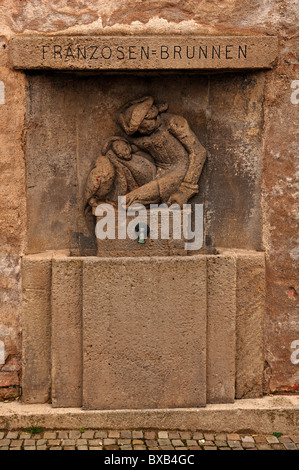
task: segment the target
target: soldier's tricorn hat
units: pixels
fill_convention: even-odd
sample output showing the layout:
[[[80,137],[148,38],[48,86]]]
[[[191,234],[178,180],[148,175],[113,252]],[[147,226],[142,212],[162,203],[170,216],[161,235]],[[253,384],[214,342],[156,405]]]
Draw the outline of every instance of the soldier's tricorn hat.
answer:
[[[127,135],[131,135],[135,133],[144,119],[146,115],[152,106],[154,102],[154,97],[146,96],[136,100],[131,101],[122,107],[120,111],[119,117],[119,121],[122,127]]]

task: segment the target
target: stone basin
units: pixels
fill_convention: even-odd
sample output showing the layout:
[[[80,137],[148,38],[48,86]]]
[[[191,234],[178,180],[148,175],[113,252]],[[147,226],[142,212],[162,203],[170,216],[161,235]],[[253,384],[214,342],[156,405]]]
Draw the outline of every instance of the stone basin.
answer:
[[[218,254],[199,254],[191,256],[111,257],[81,257],[69,256],[69,252],[48,252],[24,256],[22,263],[23,301],[23,403],[40,403],[51,402],[54,407],[82,407],[86,409],[109,409],[184,408],[201,407],[209,403],[231,403],[237,398],[262,396],[263,362],[264,268],[264,252],[218,249]]]

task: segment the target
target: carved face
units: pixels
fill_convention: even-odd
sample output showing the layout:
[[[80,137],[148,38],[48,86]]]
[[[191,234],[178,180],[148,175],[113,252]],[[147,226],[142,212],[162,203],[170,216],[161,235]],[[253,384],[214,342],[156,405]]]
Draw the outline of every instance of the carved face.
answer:
[[[129,160],[133,157],[132,156],[131,146],[127,143],[121,140],[116,140],[118,141],[113,142],[112,147],[113,150],[117,156],[121,159],[125,160]]]
[[[152,106],[147,113],[145,117],[145,119],[149,120],[154,119],[158,116],[159,112],[157,107],[154,105],[152,105]]]
[[[149,135],[153,132],[159,127],[160,121],[159,113],[158,109],[154,104],[150,109],[141,123],[138,129],[138,131],[142,134]]]

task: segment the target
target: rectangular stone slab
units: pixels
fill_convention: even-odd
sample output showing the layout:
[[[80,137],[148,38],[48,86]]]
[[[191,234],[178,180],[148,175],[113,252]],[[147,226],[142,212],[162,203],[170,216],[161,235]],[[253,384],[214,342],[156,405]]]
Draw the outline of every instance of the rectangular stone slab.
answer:
[[[199,407],[206,404],[206,258],[200,256],[188,257],[155,258],[89,259],[83,263],[83,407],[89,409],[123,409]]]
[[[19,35],[13,38],[10,43],[10,53],[13,67],[19,69],[93,70],[200,70],[255,69],[272,68],[276,60],[278,43],[276,37],[270,36],[168,36],[133,37],[129,36],[37,36]]]
[[[78,407],[82,406],[82,260],[79,258],[67,258],[63,259],[54,259],[52,266],[52,296],[51,300],[52,306],[52,406],[57,407]]]
[[[22,358],[23,362],[22,375],[22,401],[25,403],[45,403],[49,401],[51,390],[51,267],[52,263],[51,254],[47,256],[34,256],[24,257],[22,261],[22,287],[23,291],[22,316]]]
[[[265,299],[265,257],[264,253],[249,252],[237,257],[237,321],[236,325],[237,331],[236,372],[236,398],[240,399],[245,398],[255,398],[263,395],[264,349],[264,321]]]
[[[207,347],[207,403],[233,403],[235,396],[235,367],[236,345],[236,258],[232,255],[214,255],[207,258],[207,266],[208,282],[207,286],[208,294]]]

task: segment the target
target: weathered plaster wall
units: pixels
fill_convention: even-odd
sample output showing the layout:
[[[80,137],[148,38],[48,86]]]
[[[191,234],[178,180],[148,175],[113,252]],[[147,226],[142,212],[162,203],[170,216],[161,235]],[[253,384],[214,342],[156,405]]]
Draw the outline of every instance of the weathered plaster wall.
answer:
[[[298,390],[299,385],[298,358],[294,349],[299,346],[298,297],[298,226],[295,221],[298,216],[298,159],[296,145],[296,134],[298,127],[299,94],[295,92],[299,85],[298,19],[298,2],[294,0],[230,0],[174,1],[84,0],[79,1],[67,0],[0,0],[0,79],[5,85],[0,87],[0,303],[0,341],[4,341],[6,362],[0,372],[1,397],[13,396],[18,392],[20,341],[20,257],[25,248],[26,221],[25,166],[23,149],[25,102],[25,78],[23,72],[15,72],[10,68],[8,56],[8,41],[14,34],[44,32],[52,34],[56,32],[98,33],[105,34],[124,33],[128,34],[139,33],[228,33],[232,34],[267,33],[278,35],[280,42],[278,63],[275,69],[266,73],[266,93],[264,103],[264,155],[262,172],[263,208],[263,237],[267,258],[267,309],[265,329],[266,341],[266,362],[265,391]]]
[[[263,183],[264,203],[264,243],[267,255],[267,313],[265,326],[267,347],[267,367],[266,382],[271,390],[283,389],[299,391],[299,355],[295,352],[299,345],[293,342],[299,339],[298,283],[299,277],[299,232],[298,227],[299,205],[299,191],[298,117],[299,105],[299,80],[299,53],[298,36],[282,43],[281,56],[277,68],[269,75],[265,101],[265,125]],[[293,354],[291,362],[289,354]]]
[[[22,74],[12,71],[9,66],[8,61],[7,45],[8,37],[3,35],[0,26],[0,79],[3,83],[2,87],[0,105],[0,340],[4,343],[6,363],[0,366],[0,388],[0,397],[4,398],[14,396],[19,393],[20,352],[20,304],[21,300],[20,279],[20,256],[23,252],[26,223],[25,173],[24,156],[22,146],[22,138],[24,118],[25,78]]]

